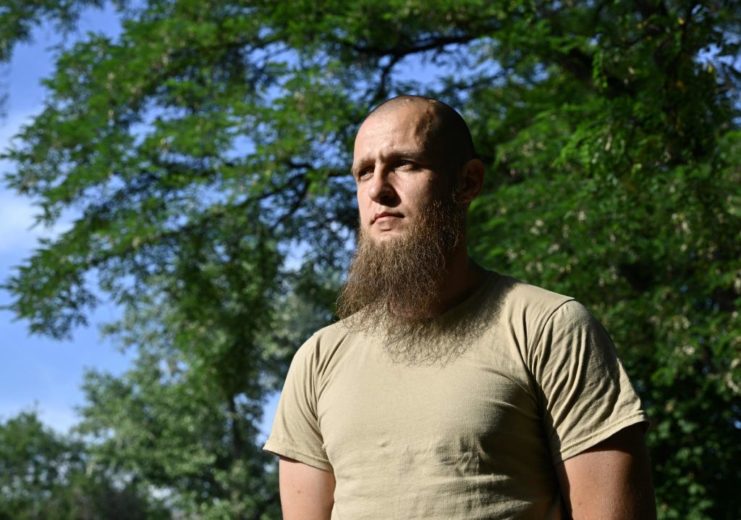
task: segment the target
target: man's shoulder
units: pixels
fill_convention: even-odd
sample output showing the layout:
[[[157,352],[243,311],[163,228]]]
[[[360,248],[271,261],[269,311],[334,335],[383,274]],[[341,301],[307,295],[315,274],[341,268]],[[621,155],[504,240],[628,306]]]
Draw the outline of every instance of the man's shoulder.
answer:
[[[520,280],[510,276],[495,273],[497,280],[490,293],[501,310],[512,314],[523,314],[534,317],[539,316],[545,317],[551,314],[568,302],[576,302],[573,297],[555,292]]]
[[[300,346],[295,355],[295,359],[311,360],[313,363],[322,364],[327,360],[335,356],[342,347],[352,340],[357,334],[350,329],[343,321],[337,321],[321,328],[315,332]]]
[[[573,297],[555,292],[505,276],[501,284],[500,297],[500,314],[510,326],[516,324],[525,328],[536,343],[547,327],[565,336],[577,331],[590,331],[601,330],[602,326],[585,306]]]

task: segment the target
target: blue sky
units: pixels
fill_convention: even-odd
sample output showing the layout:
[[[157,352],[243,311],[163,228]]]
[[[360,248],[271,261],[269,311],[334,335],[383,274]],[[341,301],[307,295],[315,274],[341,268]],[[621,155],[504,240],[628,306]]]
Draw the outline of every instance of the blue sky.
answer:
[[[101,340],[96,326],[77,329],[70,341],[56,341],[45,337],[29,336],[27,322],[15,321],[12,312],[0,309],[0,420],[6,420],[24,410],[36,410],[43,421],[58,430],[66,431],[76,420],[74,407],[84,402],[80,387],[85,367],[120,374],[129,364],[127,357],[115,349],[112,343]],[[45,93],[39,81],[53,71],[52,54],[48,48],[59,42],[59,36],[53,28],[43,27],[34,32],[33,42],[16,47],[11,64],[0,66],[0,89],[8,95],[4,116],[0,121],[0,148],[5,149],[13,135],[41,109]],[[14,267],[30,255],[39,236],[53,236],[66,228],[64,222],[49,230],[33,226],[36,210],[29,199],[20,197],[0,183],[0,280],[5,281]],[[83,16],[75,34],[80,35],[89,30],[102,30],[114,34],[118,25],[111,14],[99,11],[87,11]],[[117,311],[111,307],[101,307],[92,318],[92,324],[114,320]],[[10,304],[10,296],[6,291],[0,290],[0,306]],[[9,170],[8,163],[0,161],[0,176]]]
[[[101,337],[97,326],[116,319],[119,312],[112,306],[103,305],[90,318],[90,327],[76,329],[71,340],[57,341],[49,338],[28,335],[28,323],[16,320],[11,312],[0,309],[0,421],[4,421],[23,411],[35,410],[46,424],[61,432],[67,432],[78,420],[75,409],[85,401],[81,386],[85,369],[122,374],[134,356],[120,352],[111,341]],[[0,121],[0,149],[5,149],[19,129],[41,111],[45,93],[41,80],[53,73],[53,56],[50,48],[60,42],[60,37],[52,28],[42,27],[35,31],[32,43],[17,46],[10,64],[0,66],[0,89],[8,95],[4,116]],[[35,210],[31,200],[18,196],[0,181],[0,283],[4,282],[17,266],[30,255],[39,237],[52,237],[65,229],[66,223],[62,222],[50,230],[33,226]],[[84,13],[74,33],[68,36],[69,42],[89,31],[102,31],[111,35],[116,35],[120,28],[112,11],[89,10]],[[261,429],[263,438],[267,435],[277,403],[277,396],[273,396],[267,404]],[[10,303],[11,299],[7,291],[0,289],[0,307]],[[0,179],[11,168],[7,162],[0,161]]]

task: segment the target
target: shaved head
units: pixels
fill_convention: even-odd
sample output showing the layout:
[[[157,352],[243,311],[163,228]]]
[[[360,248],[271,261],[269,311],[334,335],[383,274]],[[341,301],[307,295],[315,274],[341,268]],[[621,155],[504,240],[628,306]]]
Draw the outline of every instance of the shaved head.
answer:
[[[413,110],[418,112],[421,120],[425,126],[428,141],[433,148],[441,152],[444,165],[449,172],[453,173],[469,160],[476,157],[475,150],[469,128],[459,113],[448,105],[438,100],[422,96],[408,95],[401,95],[383,102],[371,111],[366,117],[363,123],[373,118],[383,116],[399,110]]]

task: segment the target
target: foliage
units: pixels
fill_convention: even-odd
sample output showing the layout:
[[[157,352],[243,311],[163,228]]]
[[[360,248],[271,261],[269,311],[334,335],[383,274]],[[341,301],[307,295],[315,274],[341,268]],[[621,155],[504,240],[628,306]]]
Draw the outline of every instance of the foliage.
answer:
[[[139,354],[133,369],[121,378],[91,373],[85,387],[89,400],[80,429],[97,440],[97,457],[168,491],[177,507],[204,516],[274,514],[273,474],[255,445],[262,400],[278,386],[290,355],[307,332],[331,317],[332,292],[345,265],[356,219],[348,167],[353,134],[369,107],[401,91],[434,95],[463,110],[488,173],[486,192],[474,205],[470,221],[473,254],[484,264],[581,299],[606,323],[655,423],[650,435],[661,518],[735,518],[738,512],[739,380],[738,342],[739,254],[737,79],[738,25],[731,2],[639,1],[556,2],[513,0],[505,2],[392,0],[263,2],[149,0],[121,9],[121,36],[87,35],[59,54],[44,110],[5,154],[14,164],[7,184],[38,202],[42,224],[73,214],[73,228],[53,241],[44,242],[6,283],[15,299],[11,309],[36,332],[62,338],[85,319],[101,291],[124,309],[124,318],[109,329]],[[0,16],[0,34],[15,37],[5,16]],[[424,75],[409,73],[414,64],[424,66]]]
[[[148,518],[166,518],[166,511],[148,500],[145,494],[134,481],[128,480],[121,475],[114,478],[93,462],[86,452],[81,441],[61,436],[44,427],[34,413],[24,412],[0,424],[0,518],[16,520],[46,518],[73,519],[100,518],[115,519]]]

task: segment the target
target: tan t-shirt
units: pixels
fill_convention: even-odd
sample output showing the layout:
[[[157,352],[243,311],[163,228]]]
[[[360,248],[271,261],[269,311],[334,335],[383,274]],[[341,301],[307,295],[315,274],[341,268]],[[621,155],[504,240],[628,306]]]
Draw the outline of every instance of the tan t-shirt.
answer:
[[[317,332],[297,351],[290,368],[266,450],[334,473],[336,482],[332,519],[536,519],[560,518],[562,507],[553,465],[581,452],[626,427],[647,420],[638,399],[615,354],[611,340],[598,322],[575,300],[493,273],[478,292],[446,314],[445,320],[474,314],[485,321],[486,327],[469,337],[470,344],[453,346],[458,355],[445,363],[409,365],[391,360],[380,339],[349,330],[341,321]]]

